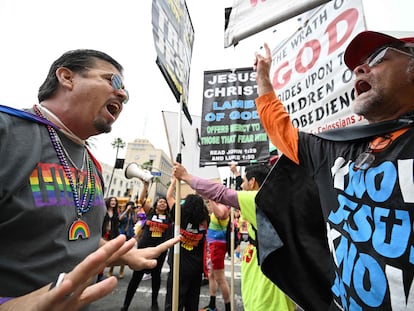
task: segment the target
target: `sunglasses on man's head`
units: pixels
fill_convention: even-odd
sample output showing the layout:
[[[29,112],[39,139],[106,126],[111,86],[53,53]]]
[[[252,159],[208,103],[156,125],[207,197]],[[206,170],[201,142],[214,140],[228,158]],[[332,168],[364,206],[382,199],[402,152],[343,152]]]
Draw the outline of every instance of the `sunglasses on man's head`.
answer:
[[[410,57],[414,57],[414,55],[402,50],[398,49],[394,47],[385,47],[376,53],[375,53],[369,57],[367,61],[365,63],[371,68],[377,65],[383,61],[386,57],[389,52],[389,51],[393,51],[406,55]]]

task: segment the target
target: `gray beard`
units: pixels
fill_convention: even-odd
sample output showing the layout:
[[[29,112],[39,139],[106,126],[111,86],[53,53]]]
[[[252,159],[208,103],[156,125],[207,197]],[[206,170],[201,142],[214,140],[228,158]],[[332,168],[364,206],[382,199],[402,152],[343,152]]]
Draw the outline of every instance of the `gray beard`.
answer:
[[[370,119],[370,116],[375,115],[381,111],[381,107],[383,104],[384,99],[383,98],[382,94],[375,93],[375,94],[369,97],[370,98],[360,99],[356,98],[353,103],[352,110],[355,114],[363,116],[368,119]]]

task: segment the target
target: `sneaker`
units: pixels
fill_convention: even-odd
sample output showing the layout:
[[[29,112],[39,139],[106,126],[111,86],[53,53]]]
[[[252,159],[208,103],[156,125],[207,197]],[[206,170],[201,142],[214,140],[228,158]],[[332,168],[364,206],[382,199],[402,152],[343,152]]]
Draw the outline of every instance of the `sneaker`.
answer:
[[[216,307],[212,308],[208,306],[204,307],[205,308],[198,310],[201,311],[217,311],[217,308]]]
[[[148,280],[152,278],[152,275],[150,274],[145,273],[142,279],[143,280]]]

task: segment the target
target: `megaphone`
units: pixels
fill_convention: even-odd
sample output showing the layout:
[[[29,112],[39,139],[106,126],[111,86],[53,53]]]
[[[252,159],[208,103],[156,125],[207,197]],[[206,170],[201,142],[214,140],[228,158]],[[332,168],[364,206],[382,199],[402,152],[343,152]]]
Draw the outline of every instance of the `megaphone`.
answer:
[[[153,176],[150,171],[141,168],[137,163],[133,162],[128,165],[125,170],[125,177],[129,179],[136,177],[147,182],[151,182],[153,178]]]

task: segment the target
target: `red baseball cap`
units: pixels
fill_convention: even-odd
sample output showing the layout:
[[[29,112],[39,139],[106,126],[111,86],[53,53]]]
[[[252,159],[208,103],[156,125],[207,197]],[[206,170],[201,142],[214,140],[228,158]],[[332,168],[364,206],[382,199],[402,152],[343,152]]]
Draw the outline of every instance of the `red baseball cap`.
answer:
[[[364,31],[355,36],[346,49],[344,55],[344,61],[349,69],[353,70],[365,60],[369,56],[378,49],[383,46],[389,45],[390,46],[399,45],[403,45],[406,43],[414,43],[414,37],[402,38],[396,38],[382,33],[371,31]]]

